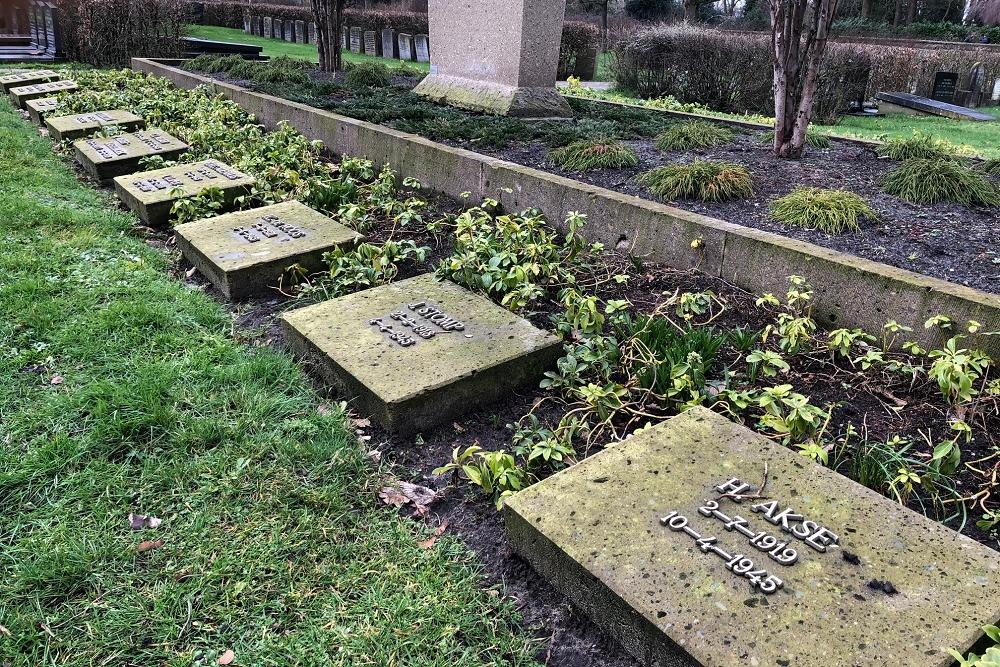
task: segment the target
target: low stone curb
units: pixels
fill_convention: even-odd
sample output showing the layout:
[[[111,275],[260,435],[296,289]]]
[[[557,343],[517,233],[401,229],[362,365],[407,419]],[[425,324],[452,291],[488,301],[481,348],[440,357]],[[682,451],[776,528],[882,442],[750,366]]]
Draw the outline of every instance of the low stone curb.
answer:
[[[573,210],[588,215],[589,223],[585,229],[588,239],[625,250],[644,261],[660,262],[682,270],[694,269],[728,281],[753,293],[785,294],[789,275],[802,275],[815,287],[813,317],[826,328],[858,327],[877,334],[889,319],[915,329],[912,337],[927,347],[940,344],[940,333],[924,329],[923,323],[933,315],[945,314],[957,321],[978,320],[985,331],[1000,330],[1000,296],[756,229],[749,228],[435,142],[428,139],[257,92],[177,68],[181,61],[161,61],[133,58],[133,69],[167,78],[182,89],[204,86],[242,106],[268,128],[284,121],[308,137],[321,140],[333,154],[365,157],[418,180],[427,188],[455,198],[468,192],[474,202],[486,196],[499,200],[506,210],[538,209],[557,225]],[[1000,353],[1000,335],[978,340],[976,346],[991,354]]]

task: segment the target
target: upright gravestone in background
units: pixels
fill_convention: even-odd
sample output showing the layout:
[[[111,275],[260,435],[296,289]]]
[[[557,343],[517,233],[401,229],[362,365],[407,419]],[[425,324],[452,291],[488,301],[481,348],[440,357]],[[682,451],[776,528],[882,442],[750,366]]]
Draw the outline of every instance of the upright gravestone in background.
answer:
[[[349,44],[348,39],[348,29],[346,26],[342,26],[341,31],[341,49],[346,50]]]
[[[414,36],[414,41],[415,55],[417,62],[425,63],[430,62],[429,39],[427,35],[418,34]]]
[[[283,21],[279,19],[275,19],[273,23],[273,27],[274,31],[273,37],[276,39],[283,39]]]
[[[263,17],[263,31],[262,35],[268,38],[272,37],[273,33],[272,31],[273,27],[272,24],[273,22],[271,17]]]
[[[290,42],[295,42],[295,28],[294,21],[290,20],[286,20],[284,23],[284,37],[285,41]]]
[[[350,48],[351,52],[357,54],[361,53],[362,47],[362,32],[360,28],[356,27],[350,27]]]
[[[989,548],[848,479],[705,408],[695,408],[660,425],[641,432],[511,497],[502,511],[513,546],[545,577],[645,665],[736,667],[949,667],[955,662],[943,649],[969,650],[983,635],[982,626],[1000,620],[1000,555]]]
[[[559,339],[479,295],[446,280],[439,283],[431,273],[287,312],[282,318],[286,339],[297,353],[312,360],[323,377],[390,431],[409,434],[429,428],[506,395],[520,386],[534,382],[557,361],[562,346]]]
[[[384,58],[398,58],[398,50],[395,39],[395,31],[391,28],[386,28],[381,31],[382,53]]]
[[[310,22],[308,25],[307,39],[307,43],[314,44],[318,44],[318,38],[317,27],[315,22]]]
[[[295,35],[297,43],[306,43],[306,25],[305,21],[301,20],[295,20]]]
[[[409,61],[413,60],[413,40],[411,34],[401,33],[398,36],[398,56],[401,61]]]
[[[555,88],[561,38],[566,6],[565,0],[481,0],[471,3],[466,0],[429,0],[430,41],[434,44],[434,56],[430,74],[414,89],[417,93],[439,102],[506,115],[525,117],[572,116],[572,110]]]
[[[937,72],[935,75],[931,97],[934,100],[947,103],[954,103],[958,79],[958,74],[951,72]]]
[[[372,56],[378,56],[377,50],[376,35],[375,31],[364,31],[364,54]]]

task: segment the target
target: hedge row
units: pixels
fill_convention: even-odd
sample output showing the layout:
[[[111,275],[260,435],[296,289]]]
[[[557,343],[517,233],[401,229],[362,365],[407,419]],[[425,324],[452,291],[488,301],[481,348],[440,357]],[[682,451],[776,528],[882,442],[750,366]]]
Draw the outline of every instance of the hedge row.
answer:
[[[60,0],[58,17],[63,48],[69,59],[88,63],[95,66],[128,66],[131,57],[177,57],[183,52],[181,39],[184,26],[189,20],[189,5],[183,0]]]
[[[618,39],[612,49],[611,70],[617,86],[643,97],[657,97],[669,94],[684,102],[700,103],[718,111],[774,115],[771,45],[768,36],[723,31],[677,24],[657,26],[633,32]],[[814,108],[814,120],[823,123],[835,122],[838,112],[845,110],[852,101],[873,97],[877,91],[911,91],[924,95],[930,95],[936,71],[960,72],[959,88],[967,84],[971,68],[978,63],[982,63],[988,87],[1000,74],[1000,55],[957,50],[935,50],[869,45],[829,43]]]

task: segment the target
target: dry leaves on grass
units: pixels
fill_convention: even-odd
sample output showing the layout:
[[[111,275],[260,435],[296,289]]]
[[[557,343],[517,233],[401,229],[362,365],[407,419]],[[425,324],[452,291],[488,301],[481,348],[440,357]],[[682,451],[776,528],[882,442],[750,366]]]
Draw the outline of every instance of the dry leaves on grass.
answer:
[[[417,545],[424,549],[428,549],[432,548],[448,528],[448,521],[446,520],[437,528],[429,539],[419,542]]]
[[[60,385],[64,382],[64,378],[60,375],[56,375],[51,378],[50,383],[52,385]]]
[[[226,651],[218,658],[217,663],[219,665],[230,665],[235,659],[235,653],[231,649]]]
[[[134,531],[138,531],[146,528],[157,529],[163,521],[157,517],[130,513],[128,517],[130,528]]]
[[[427,487],[394,479],[390,479],[386,485],[379,492],[380,499],[386,504],[399,508],[411,504],[414,508],[414,516],[425,516],[430,506],[437,498],[437,494],[434,490]]]
[[[145,541],[141,542],[137,547],[137,552],[142,553],[156,549],[160,548],[165,544],[165,540],[161,539],[157,539],[159,540]]]

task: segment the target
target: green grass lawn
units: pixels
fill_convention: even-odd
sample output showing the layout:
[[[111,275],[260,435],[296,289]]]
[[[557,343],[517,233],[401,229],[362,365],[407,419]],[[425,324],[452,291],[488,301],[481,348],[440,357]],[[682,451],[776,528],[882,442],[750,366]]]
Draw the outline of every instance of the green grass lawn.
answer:
[[[911,116],[900,114],[894,114],[881,117],[842,116],[837,126],[821,126],[820,131],[837,136],[849,136],[876,140],[895,137],[909,137],[915,132],[932,135],[968,149],[984,157],[1000,158],[1000,120],[993,122],[960,121],[934,116]],[[981,109],[996,116],[1000,111],[995,106]]]
[[[516,631],[513,608],[495,590],[484,590],[474,561],[458,540],[446,539],[426,550],[417,545],[430,531],[376,502],[378,478],[337,408],[323,408],[304,375],[287,354],[234,342],[232,318],[218,303],[168,276],[168,257],[133,235],[134,216],[121,212],[109,196],[79,184],[72,170],[3,99],[0,104],[0,470],[0,666],[115,665],[212,666],[227,649],[236,652],[236,665],[519,665],[531,663],[532,644]],[[162,518],[162,526],[133,532],[127,518],[130,512]]]
[[[285,56],[308,59],[315,62],[319,60],[316,45],[292,43],[280,40],[246,34],[241,30],[222,27],[190,24],[186,28],[186,34],[191,37],[234,43],[250,44],[264,47],[263,54],[270,57]],[[346,62],[362,62],[373,61],[382,62],[390,65],[403,63],[402,61],[351,53],[349,50],[342,53]],[[410,62],[406,64],[424,71],[429,71],[429,64],[425,63]]]

